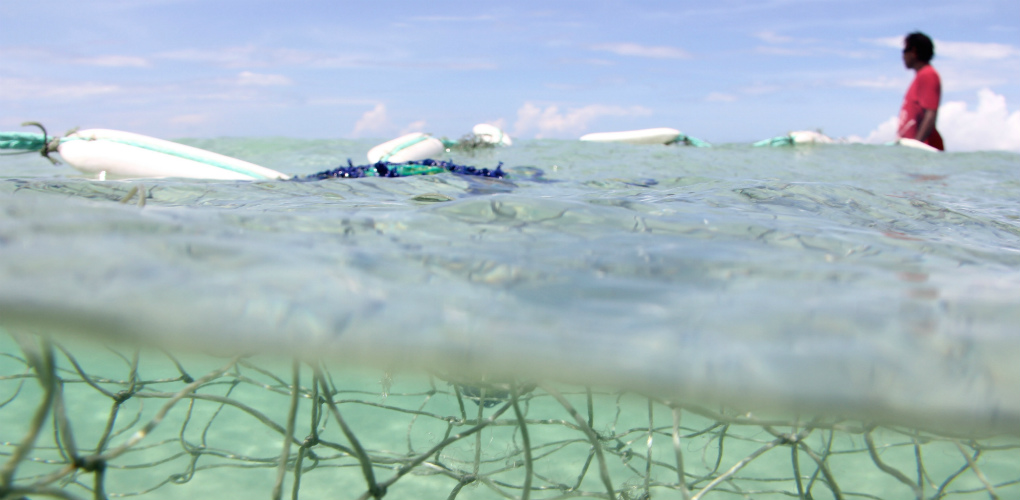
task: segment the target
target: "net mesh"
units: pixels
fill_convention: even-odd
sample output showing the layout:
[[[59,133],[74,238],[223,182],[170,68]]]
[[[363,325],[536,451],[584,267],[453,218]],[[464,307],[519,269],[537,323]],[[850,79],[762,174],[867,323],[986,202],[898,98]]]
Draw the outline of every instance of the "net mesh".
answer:
[[[309,175],[295,180],[313,181],[334,178],[389,177],[402,177],[418,175],[431,175],[448,172],[463,175],[497,178],[505,177],[501,162],[493,169],[462,165],[447,161],[428,159],[400,163],[380,162],[369,165],[355,165],[349,158],[347,165]]]
[[[0,335],[0,455],[0,498],[149,498],[256,497],[287,498],[537,498],[702,499],[728,498],[875,499],[906,498],[1020,498],[1020,440],[1015,436],[956,435],[828,417],[783,419],[598,388],[575,387],[526,381],[461,380],[444,373],[415,374],[386,370],[373,374],[308,360],[281,361],[262,357],[175,357],[163,351],[75,345],[31,334]]]

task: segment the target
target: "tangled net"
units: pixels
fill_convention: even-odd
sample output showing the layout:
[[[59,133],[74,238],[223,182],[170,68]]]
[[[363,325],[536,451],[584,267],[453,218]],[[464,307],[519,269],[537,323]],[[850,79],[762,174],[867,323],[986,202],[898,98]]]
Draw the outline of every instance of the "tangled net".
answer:
[[[450,140],[444,137],[440,140],[446,145],[447,149],[470,153],[478,151],[495,149],[502,146],[498,141],[493,141],[491,137],[480,136],[473,133],[462,135],[458,140]]]
[[[457,174],[496,178],[505,177],[501,161],[495,169],[477,168],[473,166],[461,165],[446,161],[429,159],[399,163],[381,162],[369,165],[355,165],[349,158],[347,165],[309,175],[303,178],[295,179],[310,181],[334,178],[389,177],[402,177],[418,175],[431,175],[448,172]]]
[[[417,376],[387,372],[376,378],[312,361],[281,362],[251,357],[176,359],[168,353],[60,345],[44,337],[16,333],[0,339],[0,451],[6,460],[0,472],[0,498],[238,497],[305,498],[532,498],[555,499],[583,497],[624,499],[677,498],[686,500],[725,498],[875,499],[1020,498],[1020,440],[1015,436],[963,437],[829,418],[783,420],[612,391],[524,382],[462,381],[439,373]]]

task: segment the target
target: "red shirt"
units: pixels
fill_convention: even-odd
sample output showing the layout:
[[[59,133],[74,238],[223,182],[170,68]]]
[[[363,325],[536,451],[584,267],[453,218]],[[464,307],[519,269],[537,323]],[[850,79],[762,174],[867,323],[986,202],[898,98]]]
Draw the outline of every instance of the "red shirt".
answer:
[[[939,106],[941,93],[941,84],[939,75],[931,65],[927,65],[917,71],[916,76],[906,94],[899,116],[899,124],[898,133],[899,137],[914,139],[925,110],[937,110]],[[928,138],[923,142],[940,150],[944,149],[942,138],[934,127]]]

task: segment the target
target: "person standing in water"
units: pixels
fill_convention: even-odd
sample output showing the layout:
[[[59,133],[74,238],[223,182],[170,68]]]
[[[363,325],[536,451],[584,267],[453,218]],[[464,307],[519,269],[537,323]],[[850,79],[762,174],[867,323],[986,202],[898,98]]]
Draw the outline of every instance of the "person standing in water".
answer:
[[[940,76],[929,63],[934,56],[934,46],[932,40],[926,35],[920,32],[913,32],[904,38],[903,61],[906,68],[914,70],[916,75],[907,92],[899,116],[898,136],[902,138],[915,139],[940,150],[944,150],[943,140],[935,126],[941,95],[941,85]]]

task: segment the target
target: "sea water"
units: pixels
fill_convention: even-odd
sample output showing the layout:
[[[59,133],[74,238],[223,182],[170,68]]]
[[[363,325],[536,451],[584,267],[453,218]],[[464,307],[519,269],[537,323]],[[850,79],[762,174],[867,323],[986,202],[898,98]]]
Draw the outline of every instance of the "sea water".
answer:
[[[772,439],[769,422],[785,422],[791,436],[823,418],[830,435],[811,435],[815,451],[842,439],[843,448],[831,456],[845,489],[878,498],[917,498],[916,492],[869,454],[863,437],[878,425],[879,451],[930,495],[967,460],[950,440],[939,443],[920,474],[921,431],[954,438],[1000,438],[977,456],[983,472],[953,484],[963,498],[1020,495],[1020,368],[1020,214],[1016,209],[1020,156],[1007,152],[938,153],[866,144],[757,149],[743,143],[702,148],[523,140],[508,148],[450,152],[446,159],[491,170],[501,163],[507,178],[493,179],[447,174],[421,177],[239,182],[163,179],[96,181],[34,155],[0,158],[0,319],[22,344],[5,339],[0,419],[7,454],[20,440],[42,394],[25,359],[37,337],[76,345],[58,357],[61,373],[78,380],[67,393],[70,406],[97,394],[79,373],[101,374],[112,387],[130,378],[134,365],[169,394],[186,385],[175,365],[157,353],[133,365],[130,350],[138,344],[169,350],[196,379],[234,355],[254,354],[265,371],[233,368],[221,395],[260,409],[272,422],[286,423],[291,358],[321,360],[367,371],[345,374],[335,386],[362,395],[364,411],[346,408],[357,434],[394,457],[420,452],[457,431],[444,417],[477,422],[513,399],[504,391],[487,406],[470,402],[471,389],[521,391],[535,439],[551,443],[532,497],[550,498],[586,489],[604,495],[590,442],[555,395],[557,386],[600,436],[617,436],[605,462],[620,491],[681,499],[669,430],[678,414],[690,479],[704,485],[747,456],[756,461],[740,471],[751,483],[726,482],[707,497],[804,489],[791,478],[789,451],[779,460],[753,454]],[[221,409],[195,408],[210,430],[185,438],[187,417],[174,412],[153,442],[182,450],[184,463],[209,433],[236,446],[217,455],[225,464],[196,472],[120,475],[119,492],[152,491],[159,498],[233,494],[242,486],[268,497],[280,451],[278,434],[236,447],[265,428],[250,412],[222,418],[232,425],[212,425]],[[481,498],[520,495],[524,472],[520,430],[490,429],[450,445],[442,462],[465,474],[434,470],[394,484],[388,496]],[[227,138],[180,141],[302,177],[362,158],[374,141]],[[301,497],[366,492],[352,455],[333,450],[336,472],[307,473]],[[109,418],[110,398],[75,418],[83,440],[98,440]],[[724,450],[719,424],[749,427]],[[154,444],[140,464],[175,456]],[[55,440],[46,455],[27,466],[62,460]],[[302,398],[310,398],[312,370],[304,366]],[[152,418],[156,406],[139,404],[137,422]],[[815,498],[837,497],[831,488],[814,487]],[[484,451],[480,435],[503,452]],[[464,482],[480,470],[493,479]],[[71,358],[89,367],[74,371]]]

